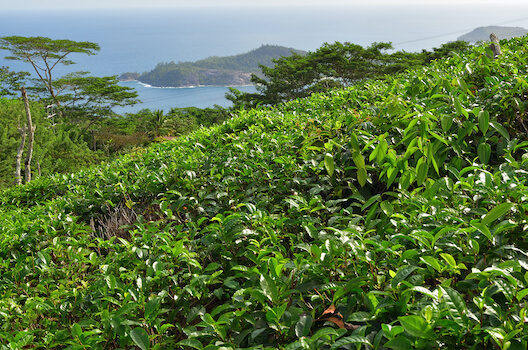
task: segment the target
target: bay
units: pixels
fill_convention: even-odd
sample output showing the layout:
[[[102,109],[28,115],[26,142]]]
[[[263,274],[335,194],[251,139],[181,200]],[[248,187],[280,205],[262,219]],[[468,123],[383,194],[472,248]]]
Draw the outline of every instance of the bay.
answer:
[[[345,41],[367,46],[375,42],[391,42],[396,50],[415,51],[437,47],[479,26],[498,25],[515,25],[528,27],[528,18],[519,14],[527,13],[528,6],[500,6],[484,3],[478,6],[436,5],[369,5],[281,7],[194,7],[158,9],[84,10],[0,11],[0,35],[43,36],[55,39],[65,39],[96,42],[102,48],[96,56],[75,55],[71,57],[78,64],[57,69],[57,76],[74,71],[87,71],[96,76],[119,75],[126,72],[148,72],[161,62],[175,62],[194,61],[212,56],[228,56],[247,52],[264,44],[280,45],[312,52],[326,42]],[[126,86],[135,87],[143,104],[122,109],[118,112],[133,112],[144,108],[168,110],[173,107],[195,106],[200,107],[227,106],[231,103],[224,98],[227,87],[203,87],[168,89],[153,88],[134,82],[122,82]],[[5,52],[0,52],[0,66],[8,66],[13,70],[31,71],[29,65],[3,59]],[[243,87],[242,90],[252,91],[253,87]]]
[[[229,92],[229,87],[219,86],[204,86],[190,87],[164,88],[152,87],[136,81],[127,81],[119,83],[121,85],[136,89],[142,102],[137,105],[124,107],[114,108],[114,111],[119,114],[136,112],[141,109],[160,110],[167,112],[172,108],[194,107],[203,108],[210,108],[216,106],[225,107],[229,107],[233,104],[225,98],[225,94]],[[255,92],[255,86],[236,86],[235,88],[243,92]]]

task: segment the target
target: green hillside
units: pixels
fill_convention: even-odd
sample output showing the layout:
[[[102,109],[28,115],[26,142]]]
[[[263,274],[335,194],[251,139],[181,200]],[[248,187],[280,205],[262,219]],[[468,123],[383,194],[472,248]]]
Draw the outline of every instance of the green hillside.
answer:
[[[305,52],[291,48],[274,45],[262,45],[261,47],[246,53],[232,56],[222,57],[215,56],[194,62],[178,62],[160,63],[152,70],[135,77],[141,82],[155,86],[173,87],[207,85],[222,85],[226,86],[245,85],[251,84],[251,74],[261,74],[260,64],[269,67],[273,66],[273,60],[285,56],[289,56],[293,53],[304,54]]]
[[[156,145],[86,171],[36,180],[0,193],[0,343],[3,349],[512,349],[527,349],[528,340],[528,189],[528,151],[526,107],[528,103],[527,37],[502,42],[503,55],[492,61],[484,46],[414,71],[380,80],[367,80],[349,88],[316,95],[272,107],[237,112],[223,124]]]
[[[475,29],[470,32],[458,37],[457,40],[460,40],[472,43],[476,43],[480,41],[489,41],[489,36],[493,33],[500,38],[505,39],[512,39],[512,38],[525,36],[528,32],[525,28],[519,27],[495,26],[488,26],[484,27],[480,27]]]

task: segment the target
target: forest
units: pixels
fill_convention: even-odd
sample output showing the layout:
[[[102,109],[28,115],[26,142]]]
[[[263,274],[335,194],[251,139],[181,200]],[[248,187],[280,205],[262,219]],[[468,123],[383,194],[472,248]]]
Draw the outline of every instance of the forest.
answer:
[[[307,80],[292,99],[280,92],[283,85],[270,69],[259,93],[248,96],[232,91],[238,106],[210,126],[187,130],[174,140],[152,143],[79,171],[38,177],[25,184],[4,189],[0,194],[0,342],[5,349],[277,349],[384,349],[526,349],[528,345],[528,136],[528,37],[500,41],[500,56],[486,43],[454,49],[458,44],[428,53],[415,54],[422,60],[393,66],[396,57],[373,57],[358,47],[350,46],[361,53],[365,76],[337,75],[336,65],[323,64],[325,79]],[[296,58],[278,59],[275,68],[297,64]],[[21,101],[7,98],[1,103],[19,111]],[[116,123],[121,120],[108,117],[94,120]],[[332,79],[328,91],[317,84]],[[47,114],[34,112],[36,123]],[[310,54],[298,59],[310,63]],[[350,55],[336,61],[349,63]],[[306,72],[321,68],[304,66]],[[165,134],[158,123],[157,134]]]

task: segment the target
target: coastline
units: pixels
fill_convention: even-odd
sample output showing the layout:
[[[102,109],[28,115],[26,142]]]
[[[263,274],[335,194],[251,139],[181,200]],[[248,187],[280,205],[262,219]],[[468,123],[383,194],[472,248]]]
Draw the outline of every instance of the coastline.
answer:
[[[114,108],[114,112],[119,114],[130,113],[136,113],[144,109],[169,111],[173,108],[193,107],[202,108],[212,108],[216,105],[223,107],[230,107],[233,103],[225,98],[225,94],[229,92],[229,88],[233,87],[245,92],[252,93],[257,91],[255,85],[241,86],[206,86],[172,87],[155,87],[136,81],[118,82],[122,86],[126,86],[134,89],[138,94],[138,99],[142,102],[132,106]]]
[[[131,82],[136,83],[146,88],[161,89],[179,89],[208,87],[213,88],[217,87],[220,88],[241,87],[251,87],[255,86],[254,84],[236,85],[198,85],[180,86],[174,87],[176,86],[155,86],[145,83],[142,82],[138,80],[134,80],[130,79],[131,80],[120,80],[120,83],[129,83]]]

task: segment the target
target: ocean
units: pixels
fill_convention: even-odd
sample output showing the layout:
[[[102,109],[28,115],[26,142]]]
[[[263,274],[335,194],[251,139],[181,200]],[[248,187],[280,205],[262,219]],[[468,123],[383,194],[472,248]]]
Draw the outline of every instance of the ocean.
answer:
[[[367,46],[375,42],[391,42],[396,50],[415,51],[437,47],[479,26],[500,25],[528,27],[528,17],[521,17],[528,11],[528,4],[521,6],[480,5],[476,6],[436,5],[376,5],[277,7],[219,7],[151,9],[93,10],[1,11],[0,16],[0,35],[41,36],[99,43],[101,50],[96,56],[70,55],[77,64],[66,67],[58,67],[56,74],[60,75],[74,71],[87,71],[96,76],[119,75],[126,72],[148,72],[161,62],[175,62],[194,61],[212,56],[229,56],[247,52],[264,44],[280,45],[312,52],[326,42],[345,41]],[[158,88],[153,88],[137,82],[124,82],[120,84],[136,89],[143,103],[117,110],[118,113],[136,112],[143,108],[167,110],[174,107],[198,107],[229,106],[230,102],[224,97],[228,87]],[[8,66],[13,70],[31,71],[30,65],[2,59],[9,52],[0,51],[0,66]],[[239,88],[245,91],[255,91],[253,86]]]

